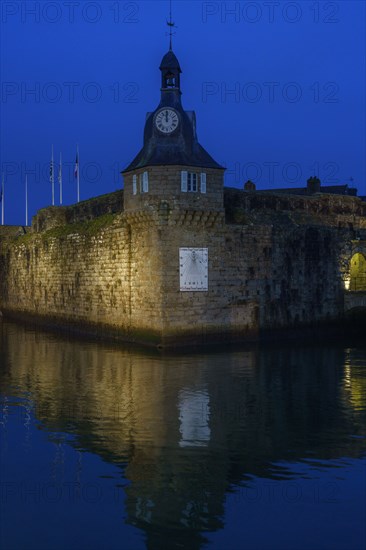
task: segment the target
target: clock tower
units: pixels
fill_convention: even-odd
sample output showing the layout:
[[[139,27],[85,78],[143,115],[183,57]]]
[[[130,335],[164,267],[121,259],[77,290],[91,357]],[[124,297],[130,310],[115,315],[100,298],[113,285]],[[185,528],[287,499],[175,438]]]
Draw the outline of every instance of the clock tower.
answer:
[[[181,99],[182,94],[180,85],[181,69],[179,62],[173,50],[169,49],[160,63],[161,79],[161,100],[155,111],[147,113],[146,117],[142,149],[122,173],[124,177],[124,197],[125,211],[134,211],[160,207],[162,201],[169,203],[169,208],[223,208],[223,178],[224,168],[218,164],[200,144],[197,137],[195,112],[183,110]]]
[[[124,178],[124,211],[129,230],[129,247],[131,252],[130,275],[131,300],[130,304],[131,326],[142,326],[146,333],[153,333],[160,344],[195,342],[205,340],[208,334],[217,333],[217,313],[221,306],[217,304],[217,297],[221,287],[222,255],[225,245],[225,231],[223,193],[224,168],[218,164],[200,144],[197,137],[195,112],[184,110],[181,100],[181,66],[171,47],[160,63],[161,79],[161,97],[158,106],[146,116],[142,149],[122,173]]]

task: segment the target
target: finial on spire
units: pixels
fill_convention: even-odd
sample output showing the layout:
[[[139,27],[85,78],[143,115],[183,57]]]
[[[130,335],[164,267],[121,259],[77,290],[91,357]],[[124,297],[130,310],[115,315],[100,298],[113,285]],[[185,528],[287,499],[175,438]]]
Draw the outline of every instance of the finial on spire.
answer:
[[[172,20],[172,0],[169,0],[170,8],[170,13],[169,22],[167,19],[167,24],[169,28],[169,49],[172,50],[172,36],[176,33],[172,30],[177,28],[175,24]]]

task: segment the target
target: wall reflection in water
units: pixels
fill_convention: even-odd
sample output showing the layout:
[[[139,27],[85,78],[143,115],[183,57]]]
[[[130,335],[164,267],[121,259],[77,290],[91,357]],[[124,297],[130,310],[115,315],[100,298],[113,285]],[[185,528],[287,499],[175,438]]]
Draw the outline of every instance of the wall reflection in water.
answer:
[[[279,462],[316,458],[359,457],[364,451],[366,397],[365,352],[340,348],[269,349],[223,352],[194,355],[167,356],[87,342],[72,341],[4,322],[0,327],[1,341],[0,360],[3,419],[6,423],[6,403],[10,396],[23,398],[55,445],[55,463],[59,463],[62,449],[55,440],[54,432],[74,435],[72,444],[80,450],[79,466],[82,470],[82,451],[87,450],[121,466],[121,478],[126,477],[126,509],[127,521],[143,530],[151,546],[179,531],[181,540],[193,548],[201,545],[203,532],[221,529],[223,522],[225,496],[235,485],[244,484],[254,476],[287,479],[291,472],[278,466]]]

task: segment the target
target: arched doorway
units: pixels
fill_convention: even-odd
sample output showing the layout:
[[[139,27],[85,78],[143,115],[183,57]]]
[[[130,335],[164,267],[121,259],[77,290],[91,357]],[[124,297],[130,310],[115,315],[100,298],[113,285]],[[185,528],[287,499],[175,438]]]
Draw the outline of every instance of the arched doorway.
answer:
[[[352,291],[366,291],[366,260],[365,256],[361,253],[357,253],[352,256],[350,264],[350,285],[349,289]]]

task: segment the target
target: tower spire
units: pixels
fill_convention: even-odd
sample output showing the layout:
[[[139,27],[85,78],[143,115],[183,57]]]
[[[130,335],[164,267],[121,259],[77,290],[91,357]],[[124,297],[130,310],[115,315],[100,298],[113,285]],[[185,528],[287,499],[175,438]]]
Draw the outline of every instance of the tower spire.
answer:
[[[169,18],[169,22],[167,19],[167,25],[169,28],[169,49],[171,52],[172,48],[172,36],[176,33],[172,30],[177,28],[175,24],[172,20],[172,0],[169,0],[170,13]]]

